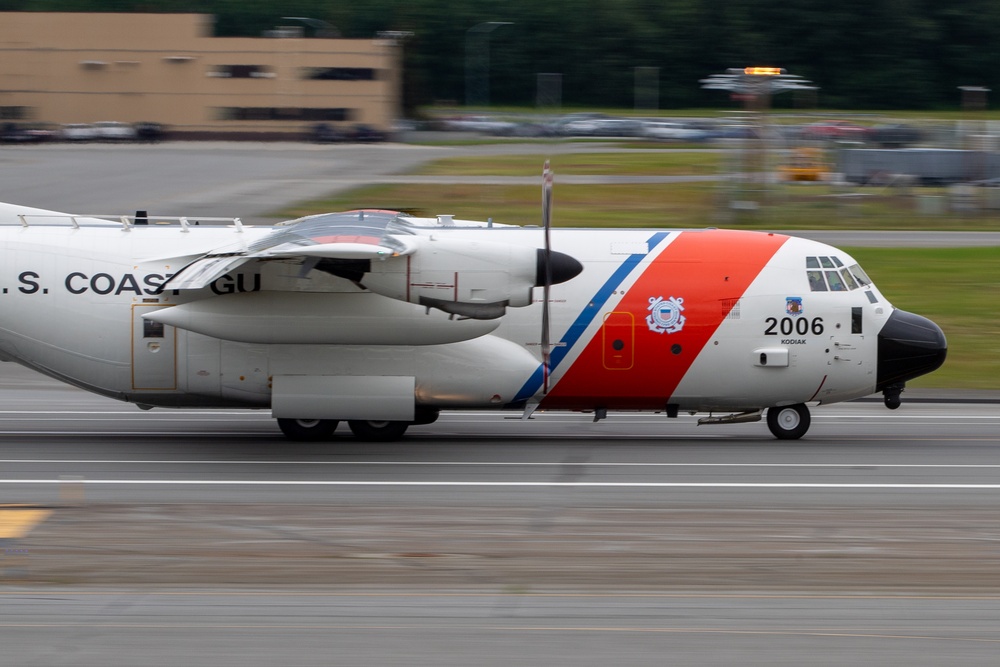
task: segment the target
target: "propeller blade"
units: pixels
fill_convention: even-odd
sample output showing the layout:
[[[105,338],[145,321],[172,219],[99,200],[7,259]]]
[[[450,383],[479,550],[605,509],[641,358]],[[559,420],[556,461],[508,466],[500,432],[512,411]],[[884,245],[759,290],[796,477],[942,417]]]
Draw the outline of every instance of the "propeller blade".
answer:
[[[552,255],[550,235],[553,176],[548,159],[546,160],[543,169],[542,221],[544,233],[545,273],[543,287],[543,299],[541,343],[543,366],[543,393],[547,393],[549,388],[549,381],[551,349],[549,327],[550,289],[552,282]]]

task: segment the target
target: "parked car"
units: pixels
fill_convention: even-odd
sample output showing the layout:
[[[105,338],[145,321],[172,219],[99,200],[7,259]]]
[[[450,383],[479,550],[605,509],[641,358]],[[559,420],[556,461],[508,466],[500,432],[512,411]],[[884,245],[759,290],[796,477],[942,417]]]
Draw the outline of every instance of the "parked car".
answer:
[[[870,142],[884,148],[899,148],[912,145],[920,142],[921,136],[919,129],[905,124],[889,124],[885,125],[878,125],[872,128],[868,136]]]
[[[122,122],[112,121],[102,121],[94,124],[94,130],[97,140],[109,142],[124,142],[135,141],[137,138],[137,131],[130,125]]]
[[[349,140],[357,142],[368,143],[381,142],[386,140],[386,135],[372,126],[364,124],[356,124],[351,128]]]
[[[28,143],[33,140],[25,128],[15,123],[10,122],[3,124],[0,128],[0,142],[5,143]]]
[[[137,140],[145,142],[157,142],[163,139],[165,133],[165,129],[161,124],[153,122],[139,122],[134,124]]]
[[[801,137],[805,139],[835,141],[865,141],[871,129],[843,120],[829,120],[808,124],[802,128]]]
[[[611,118],[600,119],[596,122],[595,135],[605,137],[637,137],[642,135],[643,129],[643,125],[641,121],[633,118],[623,118],[609,117]]]
[[[740,140],[763,139],[763,135],[758,126],[747,124],[729,124],[717,127],[710,132],[708,138],[714,140]]]
[[[79,142],[92,141],[97,138],[97,133],[95,127],[89,124],[81,124],[67,124],[63,125],[60,132],[60,136],[63,140],[73,142]]]
[[[335,126],[328,123],[317,123],[310,128],[309,133],[309,140],[316,143],[337,143],[347,141],[349,138],[347,133]]]
[[[527,122],[517,124],[508,136],[533,138],[531,137],[545,137],[554,135],[554,131],[551,125],[545,123]]]
[[[488,134],[501,135],[511,132],[515,126],[514,123],[498,119],[491,116],[483,115],[470,115],[447,119],[444,124],[448,130],[461,131],[480,132]]]
[[[703,141],[709,138],[709,133],[700,129],[689,127],[681,123],[673,121],[663,121],[655,120],[645,122],[643,129],[643,135],[651,139],[661,140],[682,141]]]
[[[57,130],[52,125],[46,124],[37,124],[25,126],[22,128],[29,138],[30,142],[35,143],[39,143],[49,141],[58,138],[59,134]]]
[[[552,121],[550,124],[552,135],[569,136],[588,136],[593,135],[602,121],[608,118],[605,114],[594,112],[579,112],[561,116]]]

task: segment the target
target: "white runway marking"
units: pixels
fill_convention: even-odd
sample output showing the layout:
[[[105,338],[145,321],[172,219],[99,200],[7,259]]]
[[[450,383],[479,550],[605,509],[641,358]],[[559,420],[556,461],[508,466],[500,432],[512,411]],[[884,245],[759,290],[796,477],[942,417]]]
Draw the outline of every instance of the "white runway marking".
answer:
[[[17,464],[113,464],[220,465],[270,465],[343,466],[476,466],[517,467],[573,467],[673,468],[721,467],[744,468],[811,468],[834,469],[862,469],[869,471],[877,469],[1000,469],[1000,464],[893,464],[871,463],[719,463],[623,462],[579,461],[520,462],[500,461],[489,462],[473,461],[400,461],[284,460],[160,460],[138,459],[120,460],[92,459],[0,459],[0,463]]]
[[[784,483],[720,482],[595,482],[463,481],[408,481],[374,480],[361,481],[345,480],[128,480],[106,479],[0,479],[2,485],[48,484],[119,485],[271,486],[388,487],[458,487],[543,488],[564,487],[587,488],[626,488],[649,489],[691,488],[746,489],[805,489],[854,490],[858,489],[877,490],[1000,490],[1000,484],[959,484],[913,483],[890,484],[878,483]]]

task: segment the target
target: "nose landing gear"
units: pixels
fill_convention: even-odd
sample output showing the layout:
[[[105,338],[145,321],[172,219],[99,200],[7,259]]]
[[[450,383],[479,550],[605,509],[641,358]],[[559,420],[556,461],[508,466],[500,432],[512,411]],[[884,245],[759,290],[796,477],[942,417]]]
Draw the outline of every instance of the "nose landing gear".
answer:
[[[768,428],[776,438],[784,440],[795,440],[800,438],[808,431],[811,421],[809,410],[805,404],[796,404],[781,407],[769,408],[766,415]]]
[[[894,410],[900,407],[901,403],[901,394],[906,384],[900,383],[888,386],[883,389],[884,404],[889,410]]]

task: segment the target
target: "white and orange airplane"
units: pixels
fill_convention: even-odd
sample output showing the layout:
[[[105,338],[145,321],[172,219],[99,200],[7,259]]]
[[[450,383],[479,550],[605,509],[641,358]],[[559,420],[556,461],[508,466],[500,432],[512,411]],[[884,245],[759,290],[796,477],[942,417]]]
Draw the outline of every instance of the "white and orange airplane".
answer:
[[[536,410],[590,411],[600,420],[611,410],[709,414],[700,423],[758,422],[765,413],[771,433],[784,440],[802,437],[811,425],[809,407],[882,393],[888,408],[898,408],[905,381],[938,369],[948,351],[942,330],[928,319],[894,308],[850,255],[826,244],[772,233],[717,230],[550,229],[547,223],[551,190],[546,188],[543,226],[524,227],[369,209],[312,216],[268,227],[137,216],[78,216],[0,203],[0,356],[89,391],[145,407],[269,408],[286,436],[300,440],[328,440],[341,420],[362,440],[398,439],[410,425],[432,423],[441,410],[518,410],[526,419]]]

